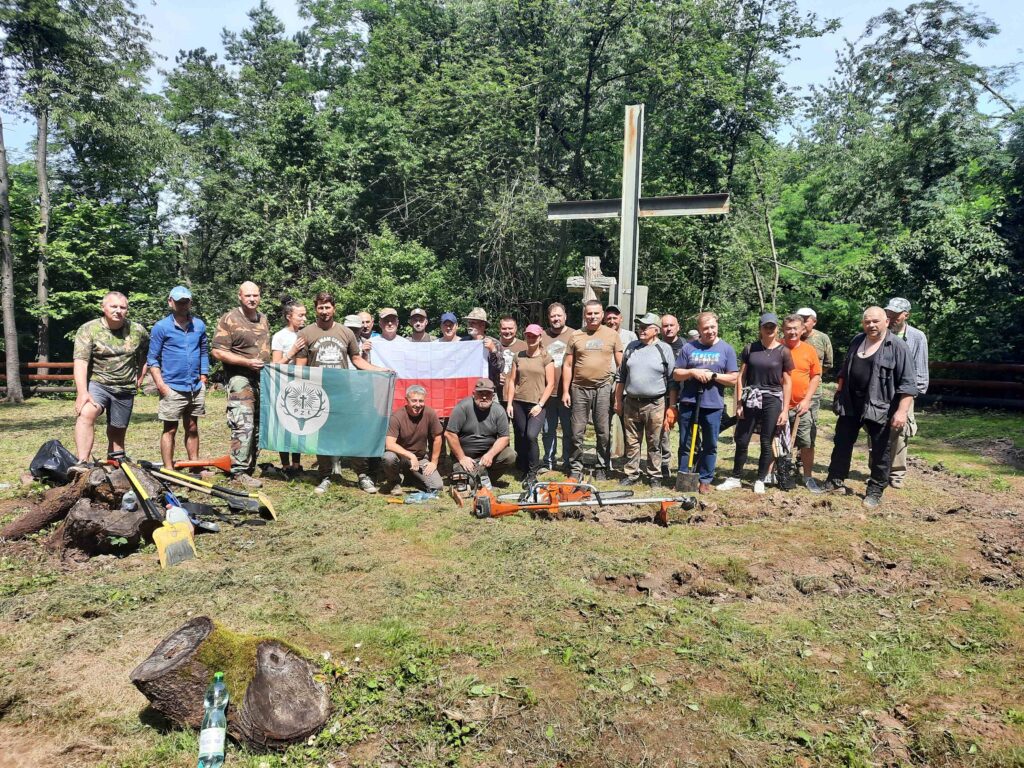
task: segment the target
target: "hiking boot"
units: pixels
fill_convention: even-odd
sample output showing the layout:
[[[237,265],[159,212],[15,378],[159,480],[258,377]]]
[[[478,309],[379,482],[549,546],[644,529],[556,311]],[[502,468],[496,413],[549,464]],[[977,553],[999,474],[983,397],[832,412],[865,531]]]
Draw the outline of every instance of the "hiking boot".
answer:
[[[849,492],[843,481],[832,479],[827,479],[822,487],[825,493],[836,493],[841,495],[845,495]]]
[[[492,482],[487,471],[481,470],[479,474],[479,481],[480,487],[490,489],[492,488]]]
[[[863,499],[862,503],[865,508],[872,509],[877,508],[881,502],[881,498],[879,495],[868,493]]]
[[[231,476],[231,479],[248,488],[261,488],[263,484],[262,481],[247,473],[238,473]]]
[[[401,484],[396,482],[390,485],[386,483],[378,488],[378,493],[397,497],[401,497],[405,495],[404,489],[402,488]]]
[[[824,492],[824,489],[817,483],[813,477],[807,477],[804,481],[805,488],[814,494],[820,494]]]
[[[649,486],[653,489],[663,488],[663,483],[660,477],[651,477],[648,481]]]
[[[358,479],[358,487],[363,491],[369,494],[375,494],[379,491],[369,476],[365,475],[360,475]]]
[[[713,489],[711,483],[700,482],[698,490],[700,494],[705,494],[710,493]]]
[[[639,476],[635,477],[627,476],[618,481],[619,486],[632,486],[637,484],[641,481]]]
[[[315,487],[314,492],[321,495],[327,492],[331,485],[331,481],[329,477],[328,477],[321,480],[319,484]]]
[[[303,470],[301,466],[289,465],[282,470],[287,478],[291,479],[301,474]]]
[[[761,480],[756,480],[753,485],[753,492],[756,494],[761,495],[765,494],[765,481]]]
[[[903,488],[904,483],[902,478],[898,478],[890,477],[889,482],[889,486],[894,489],[899,489]]]
[[[602,482],[608,480],[606,469],[599,468],[594,471],[593,477],[595,482]]]
[[[716,486],[716,490],[721,491],[729,491],[741,488],[742,484],[739,478],[734,477],[730,477],[725,480]]]

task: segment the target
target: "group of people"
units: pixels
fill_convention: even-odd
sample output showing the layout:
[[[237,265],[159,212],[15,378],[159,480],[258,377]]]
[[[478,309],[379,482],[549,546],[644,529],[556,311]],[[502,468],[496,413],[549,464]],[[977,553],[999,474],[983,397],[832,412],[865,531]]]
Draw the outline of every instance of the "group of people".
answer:
[[[547,307],[547,325],[528,324],[520,340],[516,318],[501,316],[496,338],[489,335],[487,311],[475,307],[465,318],[466,334],[458,334],[459,319],[452,311],[442,314],[437,338],[430,334],[428,313],[417,307],[407,315],[411,342],[481,341],[489,372],[444,420],[426,404],[428,392],[417,384],[406,389],[404,405],[391,414],[382,457],[348,459],[362,491],[401,493],[402,480],[433,492],[444,487],[440,469],[445,446],[453,463],[485,485],[513,468],[530,483],[544,470],[560,469],[576,481],[584,477],[584,437],[591,426],[597,441],[593,480],[607,480],[611,471],[611,433],[617,419],[624,433],[625,459],[620,483],[659,486],[670,479],[672,467],[699,475],[699,493],[739,489],[751,439],[759,432],[761,449],[753,491],[760,494],[773,482],[771,442],[779,429],[793,431],[807,490],[845,492],[853,448],[862,427],[870,441],[870,474],[864,504],[877,507],[886,486],[900,487],[906,473],[906,440],[916,432],[912,401],[928,387],[927,339],[907,322],[910,302],[894,297],[885,308],[869,307],[838,371],[834,408],[838,418],[827,479],[819,485],[812,476],[823,373],[834,367],[832,340],[816,328],[817,314],[807,306],[781,320],[771,312],[761,315],[759,336],[739,353],[718,336],[718,316],[703,311],[685,339],[676,316],[647,313],[635,319],[636,332],[623,328],[620,308],[592,300],[585,303],[582,329],[568,328],[565,306],[556,302]],[[102,299],[102,317],[82,325],[75,337],[76,452],[83,467],[91,459],[96,418],[107,412],[108,451],[122,450],[136,392],[148,371],[160,397],[158,417],[163,423],[161,461],[171,465],[180,423],[189,460],[199,459],[199,417],[204,415],[210,355],[223,365],[233,478],[250,487],[262,484],[254,475],[258,450],[260,369],[269,363],[384,371],[369,361],[375,339],[399,339],[399,313],[392,307],[377,311],[378,331],[372,314],[361,312],[337,321],[335,297],[321,291],[314,299],[315,321],[307,324],[307,308],[298,300],[285,303],[282,328],[272,336],[258,285],[247,281],[238,288],[239,306],[221,316],[209,341],[205,323],[193,315],[191,291],[178,285],[168,295],[169,314],[149,331],[129,319],[126,296],[112,291]],[[730,475],[714,486],[719,432],[734,420],[736,453]],[[341,465],[338,457],[318,456],[319,493],[326,492]],[[281,454],[281,471],[290,476],[303,470],[299,454]],[[670,451],[670,435],[678,423],[681,437],[677,456]],[[727,416],[726,389],[733,390],[734,417]],[[698,426],[691,466],[690,434]]]

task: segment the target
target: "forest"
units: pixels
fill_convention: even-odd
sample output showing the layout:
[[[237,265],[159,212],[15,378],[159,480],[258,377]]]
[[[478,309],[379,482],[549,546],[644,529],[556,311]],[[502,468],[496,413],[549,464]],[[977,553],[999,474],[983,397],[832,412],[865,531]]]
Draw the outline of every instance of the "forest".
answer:
[[[0,142],[4,346],[8,363],[70,359],[70,339],[111,288],[129,295],[132,318],[149,325],[166,311],[166,292],[176,282],[192,286],[198,314],[211,321],[232,304],[238,282],[248,277],[264,286],[264,308],[274,316],[282,298],[332,289],[345,312],[391,306],[463,313],[475,305],[533,320],[551,300],[575,301],[564,284],[589,255],[601,256],[605,274],[615,274],[618,256],[617,221],[547,222],[544,207],[557,200],[617,197],[620,191],[623,106],[646,104],[643,195],[731,192],[730,216],[643,221],[639,281],[650,286],[650,307],[688,318],[707,308],[719,313],[724,336],[734,342],[753,335],[761,308],[784,312],[809,304],[841,349],[857,327],[861,308],[899,294],[908,298],[938,360],[1013,360],[1024,346],[1024,117],[1011,92],[1018,66],[981,67],[970,54],[1000,31],[979,12],[950,0],[927,0],[877,15],[837,56],[835,72],[825,85],[800,96],[783,76],[800,43],[834,29],[838,21],[809,14],[786,0],[297,0],[304,26],[290,35],[265,1],[251,9],[244,29],[223,31],[224,55],[198,48],[158,61],[143,12],[130,0],[6,0],[0,7],[0,93],[5,113],[32,122],[36,137],[30,159],[10,164]]]

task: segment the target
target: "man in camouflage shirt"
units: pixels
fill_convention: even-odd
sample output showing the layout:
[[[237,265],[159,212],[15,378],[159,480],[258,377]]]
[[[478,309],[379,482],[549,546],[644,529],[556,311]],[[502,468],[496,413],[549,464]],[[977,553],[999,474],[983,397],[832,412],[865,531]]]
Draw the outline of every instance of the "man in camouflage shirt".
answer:
[[[127,321],[128,305],[127,298],[119,292],[110,292],[101,300],[102,317],[85,323],[77,330],[74,347],[74,379],[77,392],[75,433],[76,451],[79,461],[84,463],[90,460],[94,442],[95,422],[101,413],[107,412],[108,452],[124,450],[126,432],[132,412],[135,394],[145,374],[149,335],[141,324]]]
[[[239,287],[239,306],[223,315],[219,320],[211,344],[211,355],[223,364],[227,394],[227,422],[231,432],[232,476],[249,487],[258,487],[263,484],[253,477],[258,451],[259,409],[259,378],[262,367],[271,360],[270,332],[268,318],[257,310],[261,300],[260,287],[248,280]]]

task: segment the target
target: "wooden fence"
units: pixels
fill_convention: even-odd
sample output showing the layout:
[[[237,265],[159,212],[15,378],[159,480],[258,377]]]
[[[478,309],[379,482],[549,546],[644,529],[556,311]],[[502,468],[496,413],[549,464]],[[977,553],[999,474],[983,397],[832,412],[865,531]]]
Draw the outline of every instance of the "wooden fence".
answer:
[[[43,363],[32,362],[23,364],[19,372],[23,390],[26,395],[35,394],[58,393],[75,393],[73,370],[74,362],[63,362],[52,361]],[[6,393],[7,374],[0,373],[0,389]],[[63,371],[58,374],[51,371]]]
[[[943,403],[976,407],[990,407],[1016,409],[1024,409],[1024,364],[1011,363],[959,362],[929,362],[930,378],[929,392],[918,400],[927,403]]]

